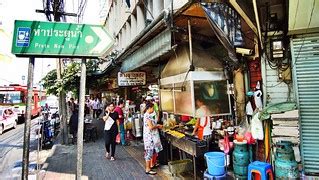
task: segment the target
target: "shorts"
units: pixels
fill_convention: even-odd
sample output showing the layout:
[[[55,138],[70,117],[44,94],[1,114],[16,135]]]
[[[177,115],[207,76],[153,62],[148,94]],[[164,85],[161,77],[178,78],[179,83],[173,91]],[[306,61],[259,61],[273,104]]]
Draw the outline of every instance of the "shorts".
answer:
[[[152,159],[154,150],[152,149],[153,150],[147,149],[149,150],[145,150],[144,153],[144,157],[146,161],[150,161]]]

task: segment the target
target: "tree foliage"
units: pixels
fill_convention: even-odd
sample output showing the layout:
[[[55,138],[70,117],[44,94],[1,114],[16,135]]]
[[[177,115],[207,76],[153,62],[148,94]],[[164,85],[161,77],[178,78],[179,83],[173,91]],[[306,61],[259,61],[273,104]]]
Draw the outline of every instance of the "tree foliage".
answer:
[[[51,94],[58,95],[60,91],[68,92],[70,91],[77,95],[79,91],[80,85],[80,72],[81,64],[80,62],[72,61],[64,70],[64,71],[61,76],[61,80],[60,83],[57,79],[57,72],[55,69],[49,72],[48,73],[41,81],[44,87],[47,91],[47,94]],[[93,74],[97,69],[97,65],[96,61],[92,60],[90,60],[86,63],[87,69],[87,74]],[[93,85],[91,84],[95,82],[90,82],[92,83],[87,83],[87,85],[89,84]]]

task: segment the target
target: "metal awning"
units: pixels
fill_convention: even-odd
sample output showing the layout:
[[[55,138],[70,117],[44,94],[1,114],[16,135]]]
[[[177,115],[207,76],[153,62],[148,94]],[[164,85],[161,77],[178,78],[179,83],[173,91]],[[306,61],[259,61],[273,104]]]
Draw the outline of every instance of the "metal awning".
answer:
[[[167,29],[161,33],[137,50],[132,54],[126,57],[123,61],[120,72],[125,72],[133,70],[142,66],[163,55],[167,53],[171,50],[171,30]]]
[[[290,1],[289,2],[289,34],[298,34],[314,32],[319,32],[319,2],[315,0],[308,1],[306,2],[299,0],[292,0]]]

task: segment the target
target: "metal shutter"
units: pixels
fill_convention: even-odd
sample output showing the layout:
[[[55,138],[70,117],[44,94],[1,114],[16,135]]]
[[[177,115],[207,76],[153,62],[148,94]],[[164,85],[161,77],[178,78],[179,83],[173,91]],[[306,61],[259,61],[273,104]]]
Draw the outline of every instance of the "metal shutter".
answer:
[[[314,36],[307,36],[296,38],[291,41],[292,52],[293,62],[292,60],[294,82],[299,111],[300,111],[300,116],[299,123],[300,121],[301,145],[301,153],[302,161],[305,173],[308,174],[319,173],[319,35],[317,34]]]

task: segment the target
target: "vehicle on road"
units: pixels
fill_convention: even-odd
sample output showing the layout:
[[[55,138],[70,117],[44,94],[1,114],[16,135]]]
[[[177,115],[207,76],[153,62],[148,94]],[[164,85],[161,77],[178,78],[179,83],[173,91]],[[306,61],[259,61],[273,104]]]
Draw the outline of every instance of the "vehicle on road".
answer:
[[[0,106],[10,106],[14,107],[13,109],[18,115],[18,122],[24,123],[25,119],[25,115],[27,99],[27,88],[28,87],[17,84],[12,84],[8,86],[0,86]],[[45,100],[46,98],[45,91],[41,91],[35,88],[33,88],[31,104],[31,115],[32,117],[39,116],[41,113],[41,107],[40,102]]]
[[[17,126],[18,117],[16,112],[14,111],[12,107],[0,107],[0,134],[1,136],[4,132],[4,131],[12,128],[16,128]]]

